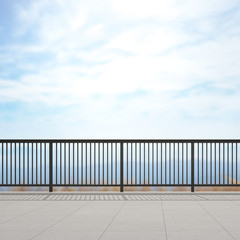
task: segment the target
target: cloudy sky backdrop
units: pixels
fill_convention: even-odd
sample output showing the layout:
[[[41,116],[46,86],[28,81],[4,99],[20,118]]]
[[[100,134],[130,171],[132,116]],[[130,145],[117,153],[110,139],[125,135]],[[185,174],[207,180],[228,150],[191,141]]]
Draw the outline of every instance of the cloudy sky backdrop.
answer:
[[[240,0],[167,0],[99,0],[65,0],[0,0],[0,138],[240,138]]]

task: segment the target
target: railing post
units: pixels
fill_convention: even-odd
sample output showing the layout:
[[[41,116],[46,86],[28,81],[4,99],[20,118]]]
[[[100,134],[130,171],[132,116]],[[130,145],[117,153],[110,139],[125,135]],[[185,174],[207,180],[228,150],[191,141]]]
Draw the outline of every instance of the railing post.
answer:
[[[194,192],[194,142],[192,142],[191,145],[191,192]]]
[[[123,187],[124,189],[123,184],[123,142],[121,142],[120,145],[120,192],[123,192],[124,191]]]
[[[52,152],[53,152],[52,149],[52,143],[49,143],[49,192],[52,192],[53,190],[52,181],[53,183],[52,179],[53,181],[52,177],[53,169],[52,164],[53,166]]]

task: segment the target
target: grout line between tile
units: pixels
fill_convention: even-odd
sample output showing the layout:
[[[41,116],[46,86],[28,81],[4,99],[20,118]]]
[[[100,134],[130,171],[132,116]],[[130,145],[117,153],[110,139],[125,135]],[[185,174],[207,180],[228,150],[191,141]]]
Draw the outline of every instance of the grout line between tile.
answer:
[[[237,240],[223,225],[211,214],[208,210],[197,201],[198,205],[213,219],[223,230],[224,228],[224,230],[232,239]]]
[[[39,207],[31,210],[29,211],[14,217],[4,222],[1,222],[0,224],[4,224],[9,222],[19,217],[25,216],[26,215],[30,213],[38,210],[44,207],[51,205],[51,203],[48,204],[43,206],[41,206]]]
[[[99,240],[101,239],[104,234],[113,222],[120,212],[125,205],[126,203],[125,201],[123,204],[117,212],[113,218],[110,222],[109,224],[98,239]]]
[[[161,201],[162,215],[163,213],[164,226],[165,230],[166,240],[168,240],[167,230],[166,225],[165,217],[163,205],[163,201]]]
[[[54,226],[70,216],[80,209],[84,207],[88,204],[90,203],[88,201],[87,203],[83,205],[76,209],[66,216],[65,216],[53,224],[49,227],[45,229],[36,235],[32,238],[31,239],[31,240],[35,238],[44,232],[48,230]]]

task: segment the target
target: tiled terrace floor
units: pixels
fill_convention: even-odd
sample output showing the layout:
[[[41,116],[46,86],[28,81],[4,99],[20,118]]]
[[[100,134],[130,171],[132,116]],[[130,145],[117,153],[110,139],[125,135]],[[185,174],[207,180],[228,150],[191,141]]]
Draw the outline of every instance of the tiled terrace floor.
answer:
[[[214,239],[221,240],[240,239],[240,194],[232,193],[223,194],[219,193],[172,193],[174,194],[147,193],[76,193],[0,193],[0,239],[3,240],[11,239],[24,240],[32,239],[37,240],[46,240],[55,239],[59,240],[92,239],[110,240],[121,239],[127,240],[144,239],[148,240],[157,239],[165,239],[172,240],[179,239],[183,240]]]

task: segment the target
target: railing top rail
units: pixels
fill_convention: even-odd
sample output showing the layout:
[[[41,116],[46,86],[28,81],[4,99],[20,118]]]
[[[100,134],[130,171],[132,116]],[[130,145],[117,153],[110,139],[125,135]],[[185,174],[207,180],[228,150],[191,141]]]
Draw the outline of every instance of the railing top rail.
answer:
[[[240,139],[0,139],[0,143],[12,143],[16,142],[17,143],[70,143],[79,143],[83,142],[92,143],[122,143],[120,142],[129,143],[158,143],[240,143]]]

